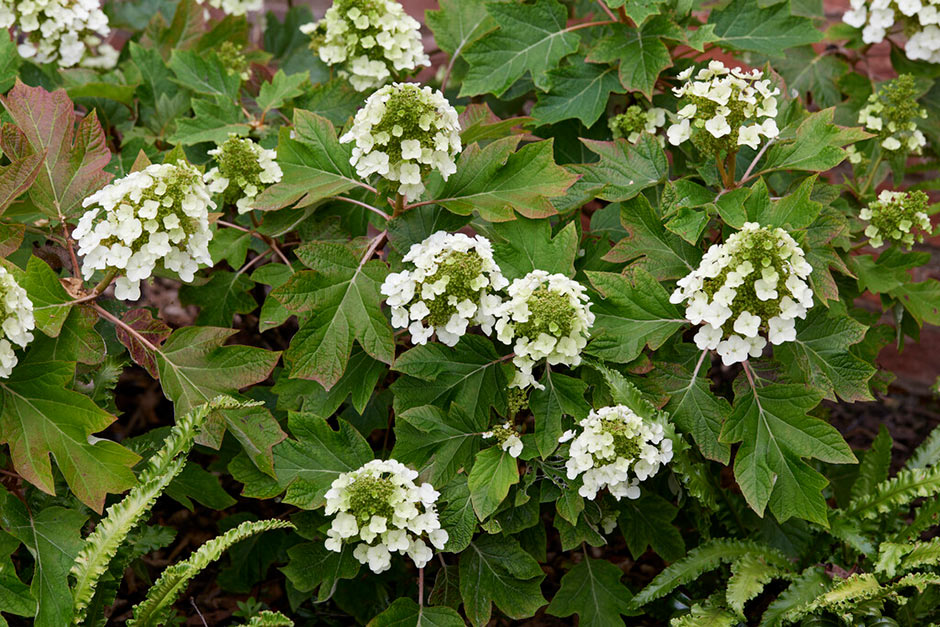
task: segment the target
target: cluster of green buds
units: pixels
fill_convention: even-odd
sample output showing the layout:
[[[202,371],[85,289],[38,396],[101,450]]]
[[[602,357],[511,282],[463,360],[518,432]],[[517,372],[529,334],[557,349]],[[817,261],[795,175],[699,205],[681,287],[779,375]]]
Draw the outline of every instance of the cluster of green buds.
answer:
[[[910,249],[915,242],[922,242],[925,236],[932,232],[932,225],[926,212],[929,201],[928,197],[923,191],[899,192],[884,190],[879,195],[877,200],[861,210],[860,217],[869,223],[865,230],[865,235],[869,238],[871,246],[878,248],[887,243],[894,243]]]
[[[251,77],[248,60],[241,47],[230,41],[224,41],[217,51],[217,56],[229,75],[237,75],[244,81],[248,81]]]
[[[632,105],[623,112],[611,118],[608,123],[614,138],[624,138],[631,143],[636,143],[642,133],[647,133],[655,135],[658,129],[664,126],[666,117],[665,109],[654,107],[647,110],[638,105]],[[663,138],[659,137],[660,143],[664,142]]]
[[[502,450],[506,451],[514,458],[518,458],[523,449],[523,443],[518,432],[511,422],[506,422],[501,425],[494,426],[488,431],[481,434],[484,439],[495,439]]]
[[[908,74],[903,74],[884,83],[869,97],[866,105],[859,111],[858,122],[868,130],[877,134],[881,146],[886,150],[893,152],[920,154],[926,143],[925,135],[918,129],[917,120],[927,118],[927,111],[917,103],[918,92],[914,77]]]
[[[207,172],[205,178],[209,191],[215,194],[222,194],[224,205],[234,204],[240,214],[251,211],[256,197],[269,185],[279,182],[282,177],[282,171],[276,161],[276,152],[262,147],[250,139],[230,135],[229,139],[215,149],[211,150],[207,153],[214,157],[218,165]]]

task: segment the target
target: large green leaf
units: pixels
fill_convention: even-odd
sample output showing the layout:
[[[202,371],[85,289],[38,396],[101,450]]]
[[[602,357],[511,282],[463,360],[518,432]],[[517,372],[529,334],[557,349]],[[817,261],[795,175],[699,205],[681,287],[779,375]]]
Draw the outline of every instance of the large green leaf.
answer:
[[[515,219],[514,210],[529,218],[541,218],[557,213],[549,199],[563,195],[577,178],[554,162],[553,140],[532,143],[515,152],[521,137],[511,136],[493,141],[484,147],[474,144],[465,149],[458,158],[457,172],[444,183],[439,176],[430,179],[428,197],[456,214],[469,215],[475,211],[491,223]]]
[[[792,15],[789,0],[767,7],[761,7],[760,3],[753,0],[734,0],[730,4],[719,10],[712,11],[709,17],[709,23],[714,25],[714,34],[721,38],[721,44],[736,50],[750,51],[778,57],[783,56],[787,48],[814,43],[822,39],[822,34],[814,25],[811,19]]]
[[[280,569],[295,588],[302,593],[316,592],[316,600],[321,603],[328,600],[333,595],[338,581],[342,579],[351,579],[358,574],[360,566],[358,561],[353,555],[353,545],[349,544],[344,546],[341,552],[335,552],[325,548],[322,538],[310,533],[311,542],[304,542],[291,547],[288,551],[289,563]]]
[[[435,406],[424,406],[412,408],[397,415],[395,421],[395,443],[392,453],[393,458],[422,471],[428,470],[428,480],[435,486],[445,485],[463,468],[469,468],[483,440],[479,434],[487,429],[488,423],[479,421],[479,415],[470,414],[454,403],[447,414]]]
[[[36,179],[40,172],[44,163],[44,154],[30,154],[19,158],[14,158],[11,163],[0,168],[0,215],[8,208],[17,198],[28,190]],[[4,35],[0,35],[1,42]]]
[[[519,482],[519,476],[516,459],[499,446],[492,446],[479,452],[476,456],[468,477],[471,501],[474,509],[480,520],[484,520],[497,509],[508,494],[510,487]]]
[[[637,358],[647,346],[653,350],[658,348],[681,327],[685,325],[686,321],[675,305],[669,302],[669,294],[653,276],[640,267],[631,267],[623,274],[604,272],[587,272],[588,278],[601,297],[593,303],[592,310],[596,317],[595,323],[591,330],[591,341],[587,348],[588,353],[609,361],[626,364]]]
[[[700,249],[692,245],[665,229],[661,220],[645,196],[641,195],[620,204],[620,220],[627,233],[605,256],[605,260],[617,263],[622,262],[633,261],[657,279],[662,280],[682,277],[697,267],[702,254]]]
[[[514,83],[528,72],[538,88],[547,89],[549,85],[547,71],[557,66],[560,60],[577,49],[580,40],[577,34],[566,31],[567,10],[558,0],[538,0],[533,4],[491,2],[486,5],[487,10],[499,26],[498,30],[489,33],[468,47],[464,54],[470,68],[461,87],[460,96],[471,96],[486,93],[502,96]]]
[[[685,554],[685,545],[682,535],[672,523],[678,513],[678,508],[659,495],[644,491],[639,500],[623,499],[618,503],[619,515],[619,526],[632,556],[637,560],[650,548],[666,561],[671,563]]]
[[[734,470],[736,479],[746,500],[757,513],[762,515],[768,503],[776,518],[782,522],[794,516],[828,526],[828,507],[821,491],[829,482],[802,459],[811,458],[830,463],[853,463],[857,461],[844,439],[836,429],[819,419],[806,415],[821,401],[821,393],[802,385],[774,384],[751,389],[738,389],[732,414],[722,428],[721,441],[728,443],[742,442],[735,456]]]
[[[288,428],[295,439],[284,440],[274,448],[276,475],[280,484],[287,487],[286,502],[305,509],[316,509],[324,504],[324,495],[339,474],[357,469],[373,458],[372,449],[356,429],[344,420],[338,419],[339,431],[333,431],[326,419],[310,414],[292,412],[289,416]]]
[[[484,0],[438,0],[439,9],[425,11],[425,22],[434,34],[435,43],[451,56],[452,60],[460,56],[467,46],[497,27],[497,23],[487,12]]]
[[[843,162],[847,153],[841,147],[871,136],[860,129],[843,128],[832,123],[835,109],[831,108],[812,113],[802,120],[789,125],[782,130],[777,142],[767,152],[766,158],[759,165],[758,172],[763,173],[778,170],[799,170],[817,172],[828,171]]]
[[[22,159],[29,154],[45,154],[44,165],[29,192],[30,198],[37,208],[50,218],[70,217],[78,211],[83,200],[109,182],[113,176],[103,170],[111,158],[104,133],[94,112],[81,119],[76,128],[74,106],[65,91],[61,89],[51,93],[40,87],[32,87],[19,82],[0,100],[16,127],[5,127],[1,147],[12,160]]]
[[[351,145],[340,145],[332,122],[314,113],[298,109],[294,112],[293,129],[282,128],[278,144],[278,162],[283,172],[282,181],[266,189],[256,200],[255,208],[265,210],[272,210],[295,204],[299,207],[307,206],[328,197],[340,194],[362,184],[350,163],[352,151]]]
[[[22,63],[22,59],[16,50],[17,46],[12,34],[9,31],[4,34],[0,35],[0,93],[4,93],[13,86],[18,75],[19,68]]]
[[[570,222],[553,236],[551,223],[546,220],[532,220],[524,218],[517,219],[493,225],[491,238],[493,242],[494,258],[506,278],[511,281],[520,278],[537,269],[552,273],[559,273],[570,277],[574,275],[574,262],[578,254],[579,236],[575,223]]]
[[[280,357],[280,353],[249,346],[231,345],[224,346],[225,341],[237,332],[233,329],[210,327],[185,327],[175,331],[155,354],[157,368],[164,393],[173,401],[177,412],[186,412],[221,395],[237,395],[238,390],[267,379]]]
[[[472,625],[481,627],[490,621],[492,602],[507,616],[514,619],[524,619],[532,616],[545,602],[540,589],[540,582],[545,577],[537,562],[513,538],[490,535],[485,535],[476,539],[461,553],[459,566],[460,588],[466,615]]]
[[[222,145],[232,134],[242,137],[248,136],[251,128],[240,107],[221,96],[217,96],[213,99],[205,98],[199,98],[192,101],[194,117],[178,119],[175,132],[170,136],[169,141],[179,145],[188,146],[208,142]]]
[[[176,77],[174,82],[196,93],[212,96],[222,96],[231,101],[235,100],[239,90],[241,79],[237,72],[230,72],[219,59],[217,55],[211,52],[207,54],[184,50],[172,50],[168,65]]]
[[[619,23],[612,26],[612,33],[597,43],[591,50],[586,60],[593,62],[607,63],[615,62],[619,70],[619,80],[625,90],[632,91],[640,91],[648,98],[652,98],[653,89],[660,73],[672,65],[670,53],[662,39],[680,40],[683,36],[682,30],[668,17],[656,17],[636,29]]]
[[[71,387],[75,372],[75,362],[43,362],[36,357],[22,360],[10,377],[0,381],[2,404],[0,411],[0,439],[9,446],[14,467],[21,477],[50,494],[55,494],[55,483],[50,456],[54,458],[70,489],[77,498],[98,512],[102,510],[106,494],[123,492],[137,481],[131,469],[140,457],[116,443],[92,436],[108,427],[115,418],[97,406],[85,395],[72,391]]]
[[[788,50],[787,55],[774,61],[773,66],[784,78],[788,87],[795,90],[806,98],[807,93],[815,104],[822,108],[837,106],[842,102],[843,96],[838,84],[839,79],[849,71],[849,65],[835,54],[818,54],[811,45]]]
[[[574,187],[602,188],[596,197],[613,202],[623,201],[633,198],[643,190],[664,181],[668,175],[669,165],[665,153],[656,138],[645,134],[634,145],[621,138],[611,142],[582,139],[583,144],[592,152],[600,156],[599,162],[567,166],[570,171],[583,176]]]
[[[428,607],[420,606],[411,598],[398,598],[388,608],[369,622],[367,627],[462,627],[466,624],[454,609],[447,607]]]
[[[393,331],[380,305],[382,299],[379,289],[387,274],[386,264],[379,260],[360,260],[349,247],[338,243],[310,242],[297,252],[300,258],[312,270],[298,272],[272,294],[292,313],[311,314],[293,338],[284,356],[292,378],[314,379],[328,390],[340,380],[347,365],[355,341],[374,359],[391,365],[394,355]]]
[[[585,558],[562,576],[561,585],[546,611],[553,616],[568,617],[577,614],[579,618],[578,625],[585,627],[611,627],[625,624],[619,615],[631,615],[635,613],[630,606],[632,595],[627,587],[621,583],[623,572],[614,564],[605,560]]]
[[[264,115],[271,110],[281,107],[293,99],[301,95],[304,91],[302,86],[308,78],[307,73],[300,73],[288,75],[283,70],[279,69],[272,78],[270,82],[263,83],[260,88],[257,103]]]
[[[23,285],[32,303],[36,327],[50,337],[57,337],[69,314],[71,309],[70,303],[73,299],[61,284],[58,277],[48,264],[38,257],[34,255],[28,259],[25,281]]]
[[[61,627],[72,623],[72,596],[69,589],[69,571],[82,546],[81,529],[87,517],[78,511],[57,506],[47,507],[37,514],[31,514],[20,500],[4,491],[0,500],[0,526],[23,543],[33,558],[35,563],[30,589],[38,604],[34,625],[38,627]]]
[[[580,379],[554,372],[550,366],[545,368],[545,374],[540,382],[544,389],[532,389],[529,400],[529,405],[536,422],[536,443],[541,457],[546,458],[558,447],[558,440],[563,431],[562,418],[566,414],[578,420],[586,418],[591,408],[584,398],[588,386]]]
[[[488,424],[491,406],[502,410],[506,405],[506,391],[509,382],[506,371],[507,367],[489,339],[478,335],[465,335],[453,349],[434,342],[415,347],[396,358],[393,370],[403,373],[391,386],[394,396],[394,409],[397,414],[414,407],[431,404],[447,409],[452,402],[468,413],[474,415],[476,421],[482,424]]]
[[[611,93],[623,93],[624,90],[617,78],[615,69],[608,65],[589,63],[579,59],[570,65],[550,71],[551,88],[548,93],[540,94],[536,105],[532,110],[532,116],[541,124],[553,124],[566,119],[578,118],[587,127],[592,126],[606,110],[609,98]]]
[[[835,401],[837,397],[849,402],[874,400],[867,381],[877,372],[873,366],[851,352],[850,347],[864,339],[867,328],[834,307],[830,309],[814,308],[809,312],[806,319],[797,322],[797,338],[793,341],[782,344],[774,349],[776,359],[787,371],[791,380],[814,387],[830,400]]]
[[[258,307],[251,291],[256,284],[247,275],[225,271],[217,271],[211,275],[210,280],[203,285],[182,285],[179,294],[181,304],[194,304],[200,307],[199,315],[196,320],[196,324],[207,326],[229,327],[234,325],[234,315],[239,314],[248,314]]]

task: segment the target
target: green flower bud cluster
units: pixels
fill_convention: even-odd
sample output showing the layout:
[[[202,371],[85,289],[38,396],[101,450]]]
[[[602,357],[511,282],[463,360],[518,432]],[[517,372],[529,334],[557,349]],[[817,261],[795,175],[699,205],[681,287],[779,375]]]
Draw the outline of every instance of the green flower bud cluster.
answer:
[[[665,125],[665,110],[655,107],[645,110],[638,105],[632,105],[622,113],[610,118],[608,124],[614,138],[624,138],[631,143],[636,143],[642,133],[656,134],[657,130]],[[661,136],[659,141],[663,141]]]
[[[877,133],[880,145],[888,151],[906,153],[920,154],[926,143],[925,135],[918,129],[917,120],[927,118],[927,111],[917,103],[918,92],[914,77],[908,74],[903,74],[882,84],[868,99],[866,106],[860,110],[858,120],[867,130]]]
[[[230,41],[224,41],[217,51],[217,56],[229,75],[237,75],[244,81],[250,80],[251,76],[249,70],[249,63],[245,55],[240,47]]]
[[[513,458],[517,458],[521,453],[523,448],[523,444],[519,434],[511,422],[506,422],[503,424],[492,427],[489,431],[482,433],[482,437],[485,439],[495,438],[501,449],[508,452]]]
[[[223,194],[223,203],[226,205],[235,204],[239,213],[246,213],[252,210],[252,202],[268,185],[280,182],[283,173],[276,161],[276,152],[262,147],[250,139],[230,135],[229,139],[219,147],[207,153],[215,158],[218,166],[206,173],[205,180],[211,193]]]
[[[860,217],[869,223],[864,232],[869,238],[871,246],[878,248],[886,243],[895,243],[908,249],[916,242],[922,242],[925,235],[932,233],[932,226],[926,211],[929,201],[928,197],[923,191],[905,192],[897,192],[885,190],[879,194],[878,199],[860,211]]]

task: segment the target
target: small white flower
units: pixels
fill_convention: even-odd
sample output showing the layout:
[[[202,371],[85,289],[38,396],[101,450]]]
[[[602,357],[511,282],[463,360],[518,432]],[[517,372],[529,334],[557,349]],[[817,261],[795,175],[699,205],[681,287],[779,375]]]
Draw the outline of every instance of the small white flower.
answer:
[[[4,335],[0,339],[0,379],[4,379],[9,377],[19,360],[13,350],[14,345],[24,348],[34,339],[31,332],[35,326],[33,305],[26,292],[16,281],[11,273],[0,265],[0,326]]]
[[[0,29],[16,28],[20,33],[13,40],[23,39],[18,46],[19,55],[40,64],[54,63],[63,68],[79,65],[89,67],[112,68],[117,64],[118,52],[103,40],[110,32],[108,19],[97,0],[3,0],[0,4]]]
[[[263,0],[196,0],[200,4],[207,4],[212,7],[224,11],[227,15],[240,16],[250,12],[261,11],[263,8]]]

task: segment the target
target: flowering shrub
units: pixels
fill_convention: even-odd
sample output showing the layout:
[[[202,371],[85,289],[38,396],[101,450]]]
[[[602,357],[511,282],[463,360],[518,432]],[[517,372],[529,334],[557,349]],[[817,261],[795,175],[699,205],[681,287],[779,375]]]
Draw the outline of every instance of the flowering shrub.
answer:
[[[851,2],[843,22],[828,1],[441,0],[422,16],[408,0],[336,0],[330,5],[252,0],[0,0],[0,539],[0,623],[37,625],[178,624],[437,626],[535,624],[698,626],[829,624],[911,627],[940,624],[937,505],[940,494],[940,434],[931,421],[934,400],[893,382],[898,362],[932,378],[928,326],[940,324],[940,289],[931,259],[940,115],[937,6],[926,0]]]

